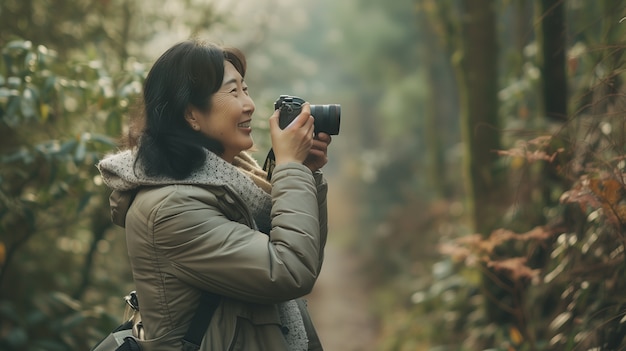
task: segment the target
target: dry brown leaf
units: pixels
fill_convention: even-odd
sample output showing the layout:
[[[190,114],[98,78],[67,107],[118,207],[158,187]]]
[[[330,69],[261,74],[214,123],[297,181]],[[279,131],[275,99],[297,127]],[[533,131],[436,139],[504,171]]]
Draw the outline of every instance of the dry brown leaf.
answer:
[[[511,279],[515,281],[530,279],[532,279],[539,276],[540,270],[536,269],[532,269],[526,265],[527,259],[523,257],[515,257],[496,261],[491,261],[487,262],[488,267],[493,268],[494,270],[508,273]]]

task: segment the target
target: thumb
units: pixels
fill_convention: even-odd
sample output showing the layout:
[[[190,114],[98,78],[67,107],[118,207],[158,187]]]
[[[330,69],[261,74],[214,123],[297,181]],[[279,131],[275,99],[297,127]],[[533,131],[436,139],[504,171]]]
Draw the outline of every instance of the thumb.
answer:
[[[279,122],[278,124],[280,111],[279,110],[275,110],[273,114],[270,116],[269,121],[270,129],[280,128],[279,127]]]

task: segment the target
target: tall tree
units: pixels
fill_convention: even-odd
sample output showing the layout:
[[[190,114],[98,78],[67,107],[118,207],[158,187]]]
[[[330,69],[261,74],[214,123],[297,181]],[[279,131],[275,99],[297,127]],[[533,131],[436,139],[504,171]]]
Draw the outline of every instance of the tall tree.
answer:
[[[498,223],[502,217],[503,205],[502,199],[504,179],[503,171],[498,166],[498,157],[496,151],[500,149],[500,133],[498,117],[498,47],[496,33],[496,2],[492,0],[463,0],[461,4],[461,27],[458,51],[455,55],[455,65],[459,88],[462,134],[465,150],[464,168],[466,175],[466,188],[468,195],[468,203],[474,230],[486,235],[498,227]]]
[[[537,38],[539,49],[539,63],[541,72],[542,92],[542,100],[546,116],[549,120],[560,121],[565,121],[568,119],[567,104],[568,93],[566,71],[566,54],[567,48],[565,18],[565,0],[536,0],[537,26]]]
[[[464,0],[459,2],[447,1],[420,0],[422,7],[429,16],[429,24],[438,35],[453,64],[458,90],[461,133],[464,150],[463,170],[468,212],[472,230],[487,235],[497,227],[505,204],[501,191],[504,186],[505,176],[499,165],[496,151],[500,149],[500,124],[498,114],[498,39],[496,34],[497,2],[492,0]]]
[[[446,46],[452,61],[458,86],[461,134],[464,151],[463,168],[467,209],[471,230],[487,237],[503,224],[504,213],[508,207],[506,175],[497,152],[501,147],[501,130],[499,116],[498,84],[499,80],[499,58],[498,39],[496,27],[497,19],[497,2],[492,0],[464,0],[457,4],[447,1],[443,2],[425,1],[426,8],[433,16],[431,23],[436,27]],[[504,279],[487,267],[483,267],[482,288],[487,317],[490,322],[506,322],[511,318],[502,308],[508,301],[507,293],[501,286]],[[454,13],[461,21],[456,23]]]
[[[420,30],[424,33],[419,58],[425,68],[425,73],[428,88],[426,94],[424,113],[423,117],[424,125],[421,131],[425,141],[427,160],[426,170],[430,186],[434,189],[435,197],[449,198],[459,194],[454,194],[451,178],[447,176],[446,148],[455,139],[447,126],[456,124],[457,108],[459,104],[449,103],[458,99],[451,72],[451,63],[447,58],[448,51],[443,42],[437,35],[428,15],[418,10],[416,20],[419,24]]]

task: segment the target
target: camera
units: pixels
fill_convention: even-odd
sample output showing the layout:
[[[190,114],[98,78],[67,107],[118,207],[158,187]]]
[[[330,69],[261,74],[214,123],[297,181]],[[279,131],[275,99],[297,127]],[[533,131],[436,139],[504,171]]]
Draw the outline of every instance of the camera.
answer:
[[[332,135],[339,135],[341,108],[340,104],[328,104],[326,105],[310,105],[311,115],[315,117],[314,128],[315,133],[323,132]],[[299,97],[286,95],[281,95],[274,103],[274,109],[280,110],[279,121],[280,128],[283,129],[287,126],[300,114],[303,105],[305,101]]]

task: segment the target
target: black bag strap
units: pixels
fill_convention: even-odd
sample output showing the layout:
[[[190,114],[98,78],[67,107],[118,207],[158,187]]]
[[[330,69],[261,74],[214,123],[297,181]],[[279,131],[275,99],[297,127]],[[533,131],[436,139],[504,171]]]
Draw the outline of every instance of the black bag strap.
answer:
[[[275,162],[275,155],[273,149],[274,148],[271,148],[268,153],[268,154],[264,163],[263,170],[267,172],[266,180],[270,181],[272,176],[272,174],[276,165]]]
[[[132,337],[126,337],[123,343],[114,351],[141,351],[141,348],[138,343],[136,339]]]
[[[214,294],[204,291],[201,296],[199,305],[194,316],[191,321],[189,328],[182,341],[183,345],[183,351],[195,351],[199,350],[204,336],[210,323],[211,319],[219,304],[221,299],[219,295]]]
[[[189,328],[182,340],[183,347],[182,351],[199,351],[202,341],[213,315],[220,303],[221,297],[218,295],[207,292],[203,292],[201,296],[199,305],[191,321]],[[136,339],[132,337],[126,337],[121,345],[116,348],[116,351],[142,351]]]

